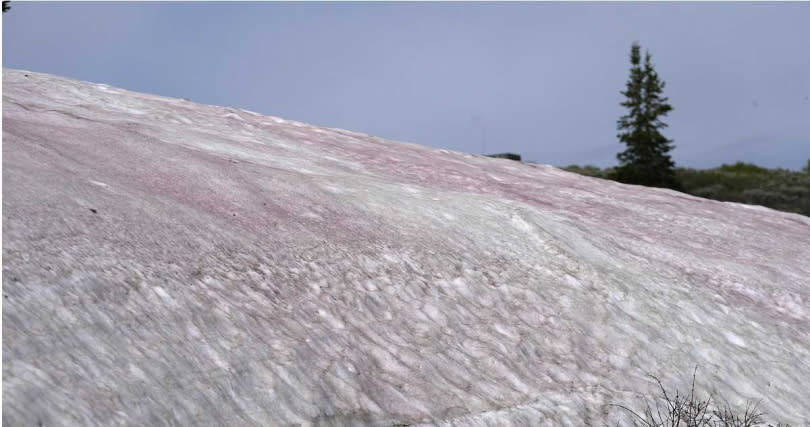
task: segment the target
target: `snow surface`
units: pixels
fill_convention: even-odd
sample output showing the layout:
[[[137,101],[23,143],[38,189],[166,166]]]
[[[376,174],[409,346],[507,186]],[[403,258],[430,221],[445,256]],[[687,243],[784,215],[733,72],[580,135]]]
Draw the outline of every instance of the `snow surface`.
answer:
[[[668,386],[684,388],[697,364],[699,390],[718,393],[734,404],[761,398],[761,409],[795,425],[810,425],[810,218],[578,176],[558,169],[394,142],[355,132],[313,126],[226,107],[209,106],[30,72],[3,70],[3,421],[9,425],[350,425],[434,424],[446,426],[602,425],[618,416],[611,403],[636,405],[639,393],[656,390],[647,373],[659,376]]]

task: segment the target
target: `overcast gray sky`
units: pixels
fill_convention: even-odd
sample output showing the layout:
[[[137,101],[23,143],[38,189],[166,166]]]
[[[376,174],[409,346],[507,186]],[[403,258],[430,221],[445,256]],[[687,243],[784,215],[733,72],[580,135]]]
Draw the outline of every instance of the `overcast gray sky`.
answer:
[[[666,135],[675,140],[674,160],[683,166],[704,167],[744,160],[771,167],[801,168],[810,156],[810,3],[181,3],[28,3],[12,1],[12,10],[3,15],[3,66],[49,73],[205,103],[232,106],[314,124],[349,129],[388,138],[475,153],[515,151],[528,160],[557,165],[582,164],[612,165],[621,146],[616,139],[616,119],[623,113],[619,104],[628,73],[629,45],[635,40],[649,49],[675,111],[669,115]]]

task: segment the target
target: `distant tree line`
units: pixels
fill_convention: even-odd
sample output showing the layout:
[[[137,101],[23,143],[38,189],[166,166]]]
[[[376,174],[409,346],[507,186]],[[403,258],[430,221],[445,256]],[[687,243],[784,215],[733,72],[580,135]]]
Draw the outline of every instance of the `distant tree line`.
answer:
[[[753,164],[740,162],[710,169],[674,168],[674,175],[680,186],[679,191],[700,197],[716,200],[766,206],[778,210],[810,216],[810,163],[801,171],[763,168]],[[615,179],[615,168],[601,168],[594,166],[569,165],[563,169],[584,175],[606,179]]]

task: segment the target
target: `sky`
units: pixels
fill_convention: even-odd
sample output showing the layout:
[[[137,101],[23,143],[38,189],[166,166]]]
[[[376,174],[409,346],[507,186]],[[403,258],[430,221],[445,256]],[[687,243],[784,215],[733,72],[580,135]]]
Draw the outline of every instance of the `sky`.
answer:
[[[391,139],[473,153],[515,152],[530,161],[561,166],[571,164],[616,165],[616,153],[623,149],[616,136],[616,120],[623,114],[621,93],[628,77],[630,44],[637,40],[651,55],[674,109],[664,121],[670,125],[663,133],[675,141],[672,155],[678,166],[707,167],[744,160],[768,167],[802,168],[810,156],[810,3],[207,3],[33,3],[13,1],[2,19],[3,67],[42,72],[203,103],[234,107],[317,125],[347,129]]]

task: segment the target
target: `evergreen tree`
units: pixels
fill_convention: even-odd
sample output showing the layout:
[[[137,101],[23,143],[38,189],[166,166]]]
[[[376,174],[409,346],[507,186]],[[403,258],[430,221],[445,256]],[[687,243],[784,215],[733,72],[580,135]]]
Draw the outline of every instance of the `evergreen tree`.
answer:
[[[630,56],[631,68],[626,90],[620,93],[627,98],[621,105],[630,111],[618,119],[619,140],[628,147],[616,156],[621,164],[616,168],[615,177],[620,182],[650,186],[676,188],[678,187],[674,171],[674,163],[668,153],[674,148],[672,141],[661,134],[660,130],[668,126],[660,119],[673,109],[668,103],[668,99],[662,95],[665,83],[661,81],[651,62],[651,55],[647,51],[642,65],[640,47],[637,43],[633,43]]]

